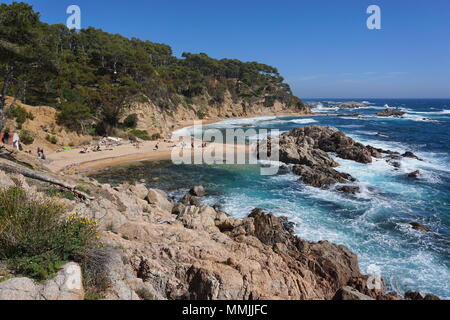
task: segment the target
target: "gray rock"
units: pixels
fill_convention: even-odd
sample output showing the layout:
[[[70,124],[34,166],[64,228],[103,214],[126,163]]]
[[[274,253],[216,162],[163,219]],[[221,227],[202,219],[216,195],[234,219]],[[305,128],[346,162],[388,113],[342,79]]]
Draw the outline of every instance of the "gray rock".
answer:
[[[405,113],[405,112],[395,109],[389,108],[384,109],[386,110],[376,113],[377,116],[390,117],[402,117]]]
[[[366,107],[366,104],[364,103],[354,101],[351,101],[347,102],[341,103],[336,106],[339,108],[357,108]]]
[[[84,300],[84,291],[82,283],[82,275],[80,266],[78,264],[71,262],[63,266],[57,274],[55,278],[46,281],[42,284],[38,284],[34,280],[27,278],[14,278],[0,283],[0,300]]]
[[[360,292],[353,288],[348,286],[345,286],[340,289],[337,292],[333,298],[333,300],[375,300],[375,299]]]
[[[0,300],[36,300],[40,298],[39,291],[39,286],[32,279],[26,278],[14,278],[0,283]]]
[[[415,170],[417,171],[412,172],[407,175],[410,178],[415,178],[415,179],[419,178],[420,174],[421,174],[420,170]]]
[[[189,192],[191,195],[201,197],[205,196],[206,194],[205,190],[203,186],[195,186],[191,188]]]

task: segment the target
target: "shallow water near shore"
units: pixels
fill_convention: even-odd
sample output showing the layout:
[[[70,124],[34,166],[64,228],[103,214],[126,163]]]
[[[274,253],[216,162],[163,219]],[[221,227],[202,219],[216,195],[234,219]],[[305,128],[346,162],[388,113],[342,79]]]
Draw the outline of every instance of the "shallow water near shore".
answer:
[[[236,217],[245,217],[256,206],[287,217],[296,224],[295,232],[302,238],[312,241],[327,240],[347,246],[358,255],[362,271],[369,273],[379,269],[389,288],[402,294],[409,289],[434,294],[444,298],[450,297],[450,100],[379,100],[361,99],[370,101],[366,108],[337,110],[320,106],[313,111],[327,113],[335,113],[337,116],[285,117],[270,117],[251,119],[228,120],[207,126],[211,128],[256,128],[277,129],[282,132],[306,125],[327,125],[336,127],[359,142],[399,152],[412,151],[424,160],[401,159],[401,168],[396,170],[384,160],[375,159],[372,164],[366,165],[336,158],[341,165],[338,170],[352,174],[357,179],[362,192],[353,197],[330,190],[322,190],[307,186],[298,181],[299,177],[283,170],[274,176],[261,176],[259,165],[173,165],[170,161],[154,162],[142,162],[110,168],[93,176],[101,182],[116,183],[145,180],[151,187],[164,189],[177,198],[192,186],[202,184],[208,190],[208,196],[203,199],[207,204],[220,204],[225,211]],[[407,113],[402,119],[375,117],[375,113],[383,109],[386,104],[392,107],[399,107]],[[415,231],[407,223],[412,221],[418,222],[436,231],[431,233]],[[418,181],[408,178],[407,173],[421,169],[422,176]],[[360,115],[351,116],[354,111]],[[339,118],[339,113],[347,115]]]

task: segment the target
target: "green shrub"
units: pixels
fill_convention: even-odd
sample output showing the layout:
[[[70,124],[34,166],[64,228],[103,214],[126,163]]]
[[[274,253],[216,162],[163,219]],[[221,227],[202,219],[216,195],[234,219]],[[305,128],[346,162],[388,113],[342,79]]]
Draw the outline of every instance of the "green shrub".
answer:
[[[49,197],[53,197],[64,198],[70,200],[75,200],[75,197],[73,193],[69,191],[64,191],[59,189],[55,187],[51,187],[45,190],[45,194],[49,196]]]
[[[149,136],[147,131],[134,129],[132,130],[130,130],[129,133],[138,138],[144,140],[151,140],[151,137]]]
[[[5,260],[8,266],[17,274],[31,277],[37,280],[44,280],[53,276],[64,261],[75,260],[89,250],[99,245],[97,224],[89,219],[81,217],[75,212],[66,218],[64,214],[65,210],[64,205],[52,199],[33,198],[27,195],[23,189],[16,187],[0,190],[0,259]]]
[[[28,119],[33,120],[34,118],[33,114],[29,112],[24,108],[23,107],[14,105],[9,108],[7,114],[5,115],[9,118],[15,118],[16,121],[19,129],[21,129],[23,124]]]
[[[91,194],[91,190],[90,190],[87,188],[83,186],[78,186],[75,188],[79,191],[83,192],[87,194]]]
[[[46,138],[47,141],[53,144],[57,144],[57,142],[58,142],[56,137],[55,136],[47,135]]]
[[[60,107],[60,111],[57,116],[57,122],[62,125],[66,126],[68,128],[76,131],[80,131],[83,129],[83,125],[90,120],[92,116],[91,109],[83,103],[77,102],[65,102]]]
[[[127,128],[135,129],[137,125],[138,120],[138,116],[135,114],[129,114],[125,119],[123,123],[124,127]]]
[[[198,118],[202,120],[203,119],[207,116],[208,112],[206,111],[208,110],[202,109],[198,111],[197,110],[197,114]]]
[[[31,145],[34,141],[34,139],[31,135],[29,131],[25,130],[22,130],[20,133],[20,140],[23,144],[27,145]]]

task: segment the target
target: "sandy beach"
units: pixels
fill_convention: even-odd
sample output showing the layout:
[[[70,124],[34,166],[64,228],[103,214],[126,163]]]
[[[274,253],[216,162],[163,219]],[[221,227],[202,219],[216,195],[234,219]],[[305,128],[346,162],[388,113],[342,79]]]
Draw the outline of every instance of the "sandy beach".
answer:
[[[67,174],[92,172],[109,167],[131,162],[147,160],[145,161],[151,161],[170,160],[173,148],[177,143],[177,141],[149,141],[141,142],[138,149],[134,144],[127,141],[119,145],[113,146],[110,148],[104,148],[99,152],[90,151],[87,153],[82,153],[84,148],[82,147],[52,153],[48,155],[45,165],[48,169],[56,173],[67,173]],[[214,148],[218,150],[224,145],[213,144],[209,144],[206,150],[201,149],[201,141],[195,141],[194,152],[210,151],[207,149]],[[303,114],[287,113],[285,114],[273,114],[261,115],[261,117],[266,116],[312,116]],[[225,120],[233,120],[231,119],[210,119],[201,121],[203,125],[211,124]],[[194,125],[194,120],[185,121],[174,131]],[[237,152],[248,152],[244,146],[235,146]],[[243,118],[234,118],[238,120]],[[158,143],[158,149],[155,148]]]

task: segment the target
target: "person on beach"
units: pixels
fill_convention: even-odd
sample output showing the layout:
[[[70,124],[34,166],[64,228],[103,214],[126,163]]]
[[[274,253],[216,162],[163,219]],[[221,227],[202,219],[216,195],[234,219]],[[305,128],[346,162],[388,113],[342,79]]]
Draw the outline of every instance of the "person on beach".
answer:
[[[154,151],[155,151],[159,150],[159,141],[155,146]]]
[[[44,153],[44,149],[43,149],[39,147],[37,149],[37,155],[39,159],[45,160],[46,158]]]

